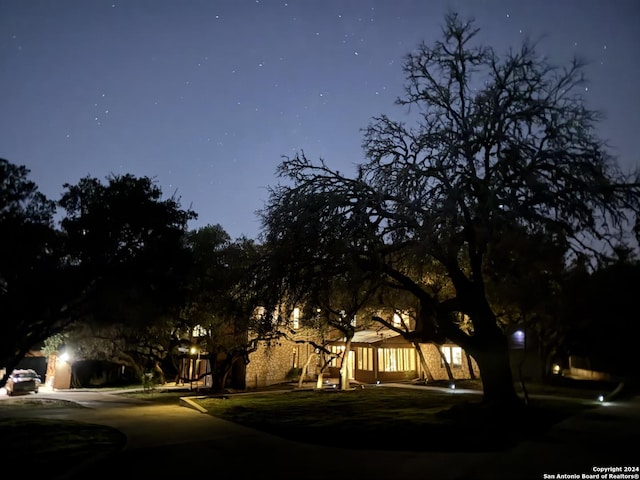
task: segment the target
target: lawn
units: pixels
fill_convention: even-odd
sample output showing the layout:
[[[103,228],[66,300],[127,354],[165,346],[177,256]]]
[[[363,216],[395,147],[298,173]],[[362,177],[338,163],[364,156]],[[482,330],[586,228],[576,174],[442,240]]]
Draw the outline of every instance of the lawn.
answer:
[[[165,404],[178,404],[181,396],[190,396],[211,415],[287,438],[309,443],[336,446],[343,448],[394,449],[421,451],[493,451],[507,448],[524,439],[540,434],[562,419],[596,405],[593,393],[570,390],[562,392],[573,399],[532,398],[530,407],[519,411],[495,413],[482,407],[479,402],[482,396],[458,391],[393,388],[373,385],[346,391],[299,389],[287,384],[279,390],[202,397],[193,392],[164,391],[159,389],[149,392],[135,392],[123,394]],[[92,453],[120,449],[126,440],[123,434],[111,427],[68,421],[20,418],[19,414],[0,418],[0,436],[3,440],[3,452],[11,457],[29,452],[34,467],[43,466],[61,454],[67,459],[82,458]],[[59,401],[38,399],[31,396],[19,401],[0,402],[0,409],[41,408],[60,407]],[[557,389],[543,393],[558,393]]]
[[[370,386],[347,391],[325,390],[296,390],[277,393],[260,393],[196,399],[197,403],[212,415],[287,438],[314,444],[337,446],[341,448],[428,451],[493,451],[511,447],[517,442],[540,434],[559,421],[582,410],[595,406],[595,401],[576,398],[569,400],[548,399],[532,399],[529,407],[508,412],[498,412],[482,407],[479,395],[441,391]]]
[[[126,442],[126,436],[116,429],[106,426],[66,420],[58,420],[54,419],[9,417],[0,419],[0,436],[4,458],[22,464],[27,461],[30,473],[36,472],[39,468],[56,464],[63,458],[67,465],[58,467],[64,469],[81,462],[93,455],[119,451]],[[50,408],[45,404],[57,402],[41,402],[36,408]],[[15,404],[7,408],[19,408]]]

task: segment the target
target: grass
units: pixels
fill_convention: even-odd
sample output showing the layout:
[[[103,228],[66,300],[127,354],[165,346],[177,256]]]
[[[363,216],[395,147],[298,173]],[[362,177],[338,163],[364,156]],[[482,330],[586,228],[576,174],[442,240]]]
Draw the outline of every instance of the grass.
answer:
[[[7,459],[18,459],[29,462],[30,469],[35,469],[60,462],[60,458],[67,460],[69,465],[73,465],[92,455],[120,450],[126,441],[125,435],[116,429],[107,426],[66,420],[20,417],[20,410],[68,408],[85,408],[73,402],[37,398],[33,396],[15,397],[10,401],[0,402],[0,412],[9,410],[12,416],[0,418],[0,436],[3,445],[2,450]]]
[[[197,403],[212,415],[290,439],[315,444],[338,446],[342,448],[391,450],[395,448],[417,451],[492,451],[507,448],[522,440],[541,434],[558,421],[595,405],[594,401],[545,399],[533,401],[529,408],[497,412],[482,406],[478,395],[422,390],[379,387],[342,391],[329,390],[313,391],[292,391],[281,393],[261,393],[196,399]],[[396,439],[386,443],[384,438]]]
[[[561,400],[547,398],[533,399],[529,408],[499,414],[480,405],[481,396],[453,391],[440,391],[369,386],[346,391],[332,390],[298,390],[287,384],[284,391],[264,391],[204,398],[193,392],[164,391],[160,389],[122,394],[165,404],[178,404],[181,396],[190,395],[211,415],[287,438],[309,443],[336,446],[343,448],[392,449],[423,451],[493,451],[508,448],[521,440],[541,434],[558,421],[596,405],[591,390],[564,389],[563,395],[573,392],[572,398]],[[57,408],[61,406],[83,408],[72,403],[28,397],[0,403],[0,410],[13,409],[10,416],[0,417],[0,438],[8,440],[2,451],[10,457],[28,452],[34,467],[43,466],[61,455],[72,461],[95,453],[120,449],[127,440],[122,433],[110,427],[79,422],[42,419],[20,418],[19,408]],[[542,388],[529,387],[529,393],[559,393],[557,388],[546,386]],[[470,386],[458,383],[459,389]]]
[[[59,461],[62,455],[67,460],[81,459],[89,455],[102,452],[119,450],[126,441],[126,437],[119,431],[110,427],[64,420],[22,418],[0,419],[0,437],[9,443],[3,447],[3,454],[8,458],[20,458],[28,461],[30,465],[35,467]]]

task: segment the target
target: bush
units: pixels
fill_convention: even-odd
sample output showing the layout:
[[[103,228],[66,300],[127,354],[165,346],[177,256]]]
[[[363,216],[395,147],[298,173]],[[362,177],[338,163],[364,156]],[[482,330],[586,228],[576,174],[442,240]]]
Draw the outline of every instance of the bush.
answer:
[[[286,376],[285,374],[285,379],[289,381],[295,381],[299,380],[302,370],[301,368],[293,367],[287,372]]]
[[[153,372],[148,372],[143,374],[142,379],[142,385],[145,392],[150,391],[154,389],[157,383],[155,378]]]

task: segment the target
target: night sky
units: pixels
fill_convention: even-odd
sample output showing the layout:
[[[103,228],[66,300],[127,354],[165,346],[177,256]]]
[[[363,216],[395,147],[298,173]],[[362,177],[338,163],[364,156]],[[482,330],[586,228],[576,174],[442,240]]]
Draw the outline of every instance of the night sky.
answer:
[[[105,180],[109,174],[130,174],[155,178],[166,197],[176,194],[183,208],[192,208],[200,215],[190,228],[219,223],[232,237],[258,238],[259,222],[255,213],[267,199],[267,186],[276,184],[275,170],[282,158],[303,151],[312,160],[322,159],[342,172],[363,161],[362,130],[374,116],[384,113],[400,121],[406,112],[393,103],[403,88],[402,58],[423,40],[430,44],[440,37],[443,16],[449,7],[475,19],[482,39],[502,53],[527,38],[538,41],[537,51],[562,66],[576,55],[588,61],[587,105],[604,113],[600,134],[625,170],[640,166],[637,142],[640,131],[640,0],[441,1],[437,0],[279,0],[125,0],[0,0],[0,157],[31,170],[30,177],[49,198],[58,200],[64,183],[74,184],[86,175]]]

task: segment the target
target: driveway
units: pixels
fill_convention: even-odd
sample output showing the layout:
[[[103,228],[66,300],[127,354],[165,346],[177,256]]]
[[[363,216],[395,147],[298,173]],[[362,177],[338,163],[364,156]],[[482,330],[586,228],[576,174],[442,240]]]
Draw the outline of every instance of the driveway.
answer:
[[[37,414],[48,418],[70,419],[113,426],[123,432],[128,438],[125,449],[114,457],[89,459],[69,474],[51,477],[60,480],[86,479],[88,475],[114,475],[122,479],[199,477],[236,478],[275,476],[280,479],[351,479],[393,480],[412,479],[544,479],[546,475],[570,474],[577,475],[597,473],[597,468],[620,467],[638,467],[640,458],[635,450],[640,442],[640,397],[623,401],[609,402],[583,415],[566,420],[539,439],[521,443],[509,451],[490,453],[443,452],[395,452],[354,450],[319,446],[286,440],[204,414],[192,408],[151,404],[143,400],[131,399],[108,393],[80,392],[41,392],[42,397],[70,399],[88,408],[43,409]],[[640,478],[637,472],[623,478]],[[412,439],[396,439],[411,444]],[[337,437],[336,446],[345,440]]]

